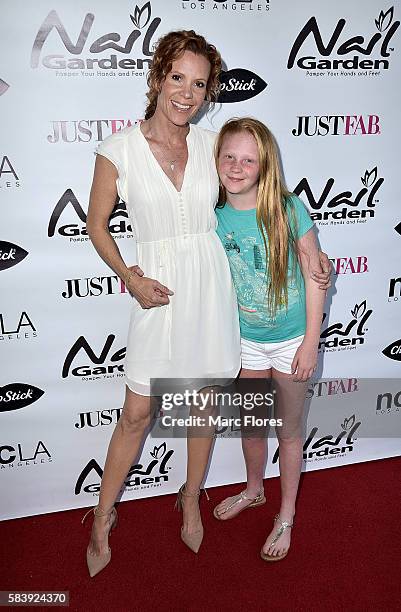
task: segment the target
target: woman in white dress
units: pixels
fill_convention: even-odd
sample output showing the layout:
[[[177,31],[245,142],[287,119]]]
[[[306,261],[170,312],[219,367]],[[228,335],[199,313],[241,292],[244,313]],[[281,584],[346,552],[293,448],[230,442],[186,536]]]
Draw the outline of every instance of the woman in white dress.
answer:
[[[108,137],[98,148],[86,228],[100,256],[125,282],[134,299],[128,337],[126,363],[126,395],[123,410],[110,442],[102,482],[98,505],[94,510],[94,520],[86,557],[91,577],[103,569],[111,559],[107,536],[117,519],[114,503],[130,467],[138,453],[144,433],[150,422],[150,378],[235,378],[240,368],[240,342],[236,299],[226,255],[215,231],[216,223],[214,208],[218,193],[218,181],[213,154],[215,135],[189,123],[204,103],[217,99],[221,58],[216,49],[193,31],[170,32],[158,42],[148,79],[149,89],[145,121]],[[182,540],[196,553],[204,537],[198,499],[213,439],[209,436],[188,438],[187,480],[180,490],[178,501],[183,510]],[[137,274],[128,268],[108,230],[108,220],[118,194],[125,201],[138,246],[138,263],[144,275]]]

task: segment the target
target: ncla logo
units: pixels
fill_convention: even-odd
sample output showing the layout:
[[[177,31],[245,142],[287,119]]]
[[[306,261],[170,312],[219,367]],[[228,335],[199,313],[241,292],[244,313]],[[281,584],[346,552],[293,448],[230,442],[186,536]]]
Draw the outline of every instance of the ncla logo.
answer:
[[[14,462],[17,461],[17,466],[19,467],[29,465],[41,464],[52,461],[52,457],[50,453],[43,442],[39,441],[35,447],[31,446],[23,445],[19,443],[15,445],[8,445],[8,444],[0,446],[0,469],[4,469],[8,467],[14,468]]]
[[[104,295],[113,295],[117,293],[121,294],[128,293],[124,282],[118,277],[118,276],[115,275],[111,276],[107,276],[79,279],[66,279],[66,290],[62,292],[62,297],[68,299],[74,296],[81,298]]]
[[[20,263],[28,254],[23,248],[15,244],[5,241],[0,241],[0,271],[7,269],[16,265]]]
[[[330,77],[338,74],[331,71],[342,69],[342,74],[357,74],[348,72],[359,70],[358,75],[366,76],[369,70],[389,70],[389,62],[388,58],[392,49],[389,44],[400,24],[400,21],[393,21],[394,7],[392,7],[385,12],[381,11],[378,18],[374,20],[377,32],[365,40],[364,36],[352,36],[348,38],[342,35],[346,23],[346,19],[340,19],[335,27],[330,39],[324,43],[315,17],[311,17],[299,33],[290,52],[287,65],[287,69],[292,69],[295,63],[302,70],[308,71],[313,70],[326,71]],[[319,55],[311,54],[303,55],[301,50],[304,44],[311,35]],[[370,59],[365,58],[372,55],[377,57]],[[332,57],[337,55],[342,59],[336,58]]]
[[[130,127],[138,122],[137,121],[131,122],[131,120],[117,119],[85,119],[76,121],[52,121],[52,133],[47,136],[47,141],[52,144],[59,142],[74,143],[85,143],[93,141],[101,142],[109,135],[113,134],[127,127]],[[105,133],[104,127],[107,128]]]
[[[382,353],[387,357],[393,360],[400,361],[401,361],[401,339],[392,343],[382,350]]]
[[[353,445],[356,439],[352,438],[361,424],[361,422],[356,420],[355,414],[350,417],[345,419],[341,425],[341,431],[336,435],[326,435],[317,439],[314,443],[313,441],[318,431],[318,427],[314,427],[307,438],[303,447],[303,457],[305,461],[314,460],[328,459],[344,455],[349,452],[353,452]],[[277,462],[279,455],[279,449],[277,449],[273,458],[273,463]]]
[[[0,412],[12,411],[23,408],[37,401],[44,393],[44,391],[34,386],[21,383],[12,383],[0,388]]]
[[[69,204],[71,206],[81,222],[81,226],[77,223],[69,223],[58,228],[58,234],[71,240],[69,241],[81,243],[89,240],[86,229],[86,220],[87,216],[75,195],[71,189],[67,189],[57,203],[51,215],[48,227],[48,236],[52,238],[55,234],[56,228],[61,215]],[[133,237],[131,225],[127,222],[128,216],[124,202],[118,201],[115,206],[110,216],[109,223],[109,230],[114,238]],[[122,217],[121,221],[117,217]]]
[[[247,70],[238,68],[227,71],[223,71],[220,76],[220,93],[218,98],[218,102],[223,103],[230,103],[244,101],[254,97],[260,93],[267,87],[267,83],[257,75]]]
[[[269,0],[264,0],[263,4],[260,0],[232,0],[229,2],[226,0],[181,0],[181,8],[183,9],[198,10],[196,9],[202,10],[209,9],[213,11],[217,11],[219,10],[226,11],[230,10],[239,14],[241,14],[245,11],[270,11]]]
[[[390,281],[389,285],[388,302],[394,301],[398,301],[401,297],[401,277],[397,277],[399,278],[392,278]],[[397,292],[396,288],[398,284],[398,290]]]
[[[366,300],[360,304],[356,304],[351,311],[352,319],[347,323],[335,323],[327,327],[320,335],[321,340],[319,344],[319,350],[332,351],[337,350],[354,349],[358,345],[364,344],[365,340],[364,336],[368,330],[365,326],[372,313],[372,309],[367,309]],[[325,320],[328,314],[324,313],[322,322],[326,321]],[[327,338],[333,337],[332,341]]]
[[[82,377],[83,380],[99,380],[101,377],[106,378],[111,378],[116,375],[123,376],[124,371],[123,364],[119,363],[125,358],[126,348],[122,348],[113,353],[108,359],[109,352],[115,339],[114,335],[110,334],[107,338],[103,348],[98,357],[94,352],[84,336],[80,336],[73,345],[66,356],[62,371],[62,378],[68,378],[72,363],[77,355],[81,350],[85,352],[90,361],[98,366],[94,368],[88,364],[77,366],[71,370],[71,374],[76,377]],[[107,358],[111,363],[105,365]]]
[[[152,458],[146,468],[141,464],[136,464],[131,467],[125,480],[124,485],[127,490],[138,487],[145,488],[161,486],[162,483],[168,481],[168,471],[172,468],[167,465],[175,451],[167,449],[166,443],[162,443],[159,447],[155,446],[149,453]],[[103,475],[103,471],[95,459],[91,459],[81,472],[77,480],[75,488],[75,495],[80,495],[82,488],[85,493],[98,493],[100,490],[100,480]],[[96,482],[91,482],[83,486],[88,477],[93,472],[97,475]],[[94,480],[92,475],[90,480]]]
[[[380,117],[377,115],[359,115],[345,116],[341,115],[321,116],[316,115],[314,116],[298,116],[298,122],[297,127],[292,130],[292,136],[299,136],[303,135],[311,137],[313,136],[342,135],[346,136],[350,135],[377,135],[381,134],[380,125]]]
[[[18,175],[9,158],[5,154],[2,158],[0,162],[0,188],[5,188],[20,187],[20,180]]]
[[[298,195],[307,199],[311,213],[312,220],[322,225],[332,225],[362,223],[366,223],[367,218],[374,218],[375,214],[375,206],[379,201],[377,194],[380,188],[384,182],[384,178],[379,177],[377,167],[374,167],[371,171],[366,170],[364,174],[360,179],[363,185],[362,189],[353,191],[349,190],[345,190],[337,192],[335,189],[335,181],[332,177],[327,180],[320,194],[314,195],[307,178],[302,178],[293,191]]]
[[[5,315],[0,312],[0,340],[9,339],[9,340],[18,339],[27,339],[37,336],[37,331],[28,314],[23,310],[18,320],[13,318],[13,323],[10,323],[10,319],[6,324]]]
[[[96,76],[107,76],[113,73],[107,71],[120,69],[132,71],[117,74],[121,75],[138,74],[136,70],[142,70],[151,65],[152,49],[152,38],[161,22],[160,18],[154,18],[151,22],[151,5],[148,1],[141,9],[136,5],[134,13],[130,18],[136,29],[131,31],[124,44],[118,44],[121,40],[121,35],[115,32],[106,33],[93,41],[88,49],[90,54],[102,54],[106,51],[110,50],[126,56],[130,54],[136,41],[144,34],[142,41],[142,55],[148,57],[117,59],[117,54],[112,53],[105,57],[88,58],[66,57],[58,53],[47,55],[41,60],[42,65],[46,68],[58,71],[63,70],[80,70],[81,76],[92,76],[95,68],[99,68]],[[90,13],[86,14],[75,44],[71,39],[67,32],[56,11],[52,10],[40,27],[34,42],[31,55],[31,68],[37,68],[43,47],[52,30],[56,30],[66,50],[75,57],[82,54],[95,18],[94,14]],[[62,75],[66,73],[56,72],[56,75]]]

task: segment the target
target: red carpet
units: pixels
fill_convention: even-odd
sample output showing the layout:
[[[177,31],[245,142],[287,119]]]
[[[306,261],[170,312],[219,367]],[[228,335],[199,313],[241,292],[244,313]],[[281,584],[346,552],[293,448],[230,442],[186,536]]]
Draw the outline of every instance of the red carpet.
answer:
[[[271,526],[279,502],[279,479],[271,479],[264,484],[269,502],[260,508],[253,509],[226,523],[221,523],[212,517],[212,507],[223,497],[238,491],[239,485],[209,489],[210,503],[203,496],[202,505],[205,539],[197,557],[186,548],[179,539],[180,515],[172,510],[174,499],[169,496],[119,504],[119,524],[110,541],[114,557],[107,569],[92,580],[87,574],[84,553],[89,535],[91,520],[83,526],[79,523],[84,511],[76,510],[2,522],[0,528],[2,550],[0,590],[70,590],[70,610],[157,611],[257,610],[307,612],[337,611],[396,611],[401,607],[400,566],[401,540],[400,457],[307,473],[302,479],[290,554],[284,561],[270,564],[259,559],[259,550]]]

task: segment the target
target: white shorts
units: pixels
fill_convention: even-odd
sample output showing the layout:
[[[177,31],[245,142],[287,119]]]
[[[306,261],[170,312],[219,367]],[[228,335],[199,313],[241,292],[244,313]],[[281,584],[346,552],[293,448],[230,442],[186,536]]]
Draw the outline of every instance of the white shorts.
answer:
[[[295,338],[285,341],[273,343],[261,343],[248,340],[241,338],[241,350],[242,368],[250,370],[265,370],[273,368],[284,373],[291,374],[291,365],[297,349],[303,341],[304,334]]]

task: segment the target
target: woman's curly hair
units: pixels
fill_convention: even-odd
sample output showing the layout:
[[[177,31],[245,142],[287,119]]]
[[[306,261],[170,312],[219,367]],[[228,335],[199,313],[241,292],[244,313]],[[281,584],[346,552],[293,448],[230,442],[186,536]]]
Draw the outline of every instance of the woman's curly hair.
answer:
[[[204,37],[198,34],[193,30],[183,30],[170,32],[159,39],[156,45],[151,67],[147,76],[147,82],[149,89],[147,94],[148,102],[145,112],[145,119],[151,118],[156,110],[158,96],[160,92],[162,83],[165,78],[172,68],[172,63],[176,60],[186,51],[190,51],[196,54],[204,56],[210,63],[211,69],[206,88],[206,100],[212,103],[216,101],[219,93],[219,75],[221,71],[221,58],[220,54],[214,46],[208,43]]]

